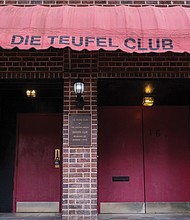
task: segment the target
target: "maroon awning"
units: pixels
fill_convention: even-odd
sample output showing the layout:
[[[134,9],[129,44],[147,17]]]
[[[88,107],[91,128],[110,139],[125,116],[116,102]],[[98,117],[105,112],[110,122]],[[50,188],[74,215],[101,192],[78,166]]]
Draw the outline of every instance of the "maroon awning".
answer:
[[[140,53],[173,51],[174,52],[190,52],[190,8],[180,7],[181,6],[164,8],[146,6],[148,7],[129,7],[125,6],[107,7],[90,6],[88,7],[73,7],[69,6],[55,7],[36,6],[28,7],[4,6],[0,8],[0,45],[2,48],[9,49],[16,47],[23,49],[35,48],[38,49],[45,49],[50,47],[61,48],[68,47],[79,51],[84,49],[91,50],[98,50],[101,48],[110,51],[120,49],[129,53],[136,52]]]

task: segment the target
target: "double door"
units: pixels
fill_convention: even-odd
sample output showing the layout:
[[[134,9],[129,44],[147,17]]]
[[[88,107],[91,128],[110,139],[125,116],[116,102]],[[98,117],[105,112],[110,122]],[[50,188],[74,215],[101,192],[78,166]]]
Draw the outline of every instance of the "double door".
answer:
[[[170,212],[189,211],[190,191],[190,160],[190,142],[189,107],[173,107],[153,107],[149,108],[137,107],[103,107],[99,108],[98,117],[99,117],[98,140],[98,193],[99,213],[133,213]]]

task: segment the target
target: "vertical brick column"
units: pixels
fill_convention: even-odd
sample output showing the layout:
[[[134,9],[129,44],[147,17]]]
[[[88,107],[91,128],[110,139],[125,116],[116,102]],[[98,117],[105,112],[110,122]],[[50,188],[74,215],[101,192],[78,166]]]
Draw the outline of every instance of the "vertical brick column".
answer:
[[[64,82],[64,106],[63,129],[63,178],[62,215],[62,219],[67,220],[93,220],[97,219],[97,75],[93,73],[82,73],[81,75],[77,73],[65,73]],[[69,114],[73,114],[71,113],[78,114],[84,113],[91,114],[92,118],[92,124],[91,129],[92,133],[91,146],[83,146],[77,147],[69,146]],[[75,106],[75,102],[76,96],[73,90],[73,82],[78,78],[83,80],[85,84],[85,90],[83,96],[85,104],[83,109],[79,109]]]

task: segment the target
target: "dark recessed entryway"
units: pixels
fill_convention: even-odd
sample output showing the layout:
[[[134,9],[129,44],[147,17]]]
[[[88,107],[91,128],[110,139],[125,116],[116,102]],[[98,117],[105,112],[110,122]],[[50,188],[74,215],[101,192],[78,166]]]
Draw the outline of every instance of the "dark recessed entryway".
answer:
[[[0,179],[0,212],[13,212],[13,197],[14,175],[15,156],[16,146],[16,132],[17,124],[16,126],[17,115],[20,113],[38,113],[42,114],[61,113],[63,112],[63,80],[1,80],[0,83]],[[27,89],[35,89],[37,92],[37,98],[28,98],[25,93]]]
[[[63,81],[59,80],[0,80],[0,99],[1,113],[2,109],[6,109],[6,113],[10,112],[29,113],[61,113],[63,108]],[[26,95],[26,89],[34,89],[38,92],[36,98],[28,98]],[[7,106],[7,108],[4,107]]]
[[[142,105],[142,99],[144,95],[144,89],[147,84],[151,84],[154,89],[152,94],[155,100],[154,105],[158,106],[161,105],[190,105],[190,79],[158,79],[154,80],[138,79],[102,79],[98,81],[98,105],[101,106],[138,106]]]

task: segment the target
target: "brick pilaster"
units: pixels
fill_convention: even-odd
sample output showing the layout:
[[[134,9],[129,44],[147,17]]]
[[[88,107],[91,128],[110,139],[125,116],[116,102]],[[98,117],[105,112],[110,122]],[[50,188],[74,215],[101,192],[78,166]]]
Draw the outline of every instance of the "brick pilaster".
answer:
[[[66,73],[64,80],[64,106],[63,129],[63,176],[62,217],[65,220],[93,220],[97,219],[97,103],[96,99],[97,95],[96,88],[96,74],[88,73],[82,74]],[[91,114],[92,118],[92,125],[91,127],[92,131],[92,146],[74,147],[69,146],[69,113],[84,113]],[[76,96],[73,91],[73,83],[78,77],[84,81],[85,85],[85,91],[83,96],[84,98],[85,104],[83,109],[77,109],[75,105],[75,100]]]

